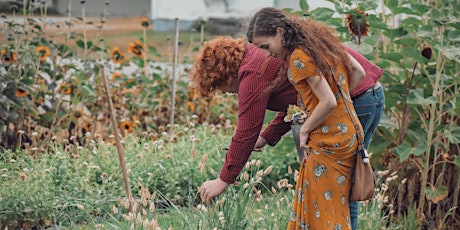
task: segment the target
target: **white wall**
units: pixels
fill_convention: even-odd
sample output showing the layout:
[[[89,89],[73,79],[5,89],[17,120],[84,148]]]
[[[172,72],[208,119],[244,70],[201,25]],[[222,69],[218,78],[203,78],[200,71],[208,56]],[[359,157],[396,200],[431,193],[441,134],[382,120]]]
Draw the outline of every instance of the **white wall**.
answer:
[[[207,9],[203,0],[151,0],[151,19],[173,19],[178,18],[181,20],[188,20],[207,19],[206,13]]]

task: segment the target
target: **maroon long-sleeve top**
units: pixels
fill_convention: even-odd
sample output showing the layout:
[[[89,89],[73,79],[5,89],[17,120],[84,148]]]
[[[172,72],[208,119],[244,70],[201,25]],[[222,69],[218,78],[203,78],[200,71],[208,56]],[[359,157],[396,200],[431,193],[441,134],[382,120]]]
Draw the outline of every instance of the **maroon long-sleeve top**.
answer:
[[[280,67],[280,63],[277,59],[270,57],[262,50],[251,44],[247,43],[244,58],[239,68],[238,75],[239,80],[238,99],[238,116],[237,127],[226,155],[225,163],[222,168],[220,174],[220,179],[230,184],[234,182],[244,166],[253,150],[259,134],[272,146],[276,144],[286,132],[290,131],[290,124],[283,121],[288,105],[297,103],[297,92],[285,76],[279,86],[273,87],[273,83],[277,77],[283,77],[278,75]],[[266,109],[278,112],[276,116],[261,134]]]

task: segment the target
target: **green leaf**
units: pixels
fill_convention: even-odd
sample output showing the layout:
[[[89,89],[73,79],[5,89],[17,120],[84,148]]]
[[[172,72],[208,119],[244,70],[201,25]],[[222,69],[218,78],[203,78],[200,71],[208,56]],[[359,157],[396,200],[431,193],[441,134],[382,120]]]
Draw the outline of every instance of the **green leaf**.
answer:
[[[436,48],[442,48],[440,49],[440,53],[444,55],[445,57],[449,59],[457,62],[460,63],[460,47],[448,46],[443,48],[439,47]]]
[[[405,140],[403,143],[395,148],[395,150],[400,159],[400,162],[402,162],[409,158],[409,157],[412,152],[412,148]]]
[[[80,48],[84,49],[84,42],[81,40],[77,40],[76,43],[76,45]]]
[[[424,144],[420,144],[420,143],[413,149],[412,154],[415,156],[420,156],[424,154],[426,150],[426,145]]]
[[[415,12],[420,16],[428,12],[428,11],[431,7],[427,4],[421,4],[412,2],[411,5],[411,9]]]
[[[368,0],[366,1],[360,1],[359,5],[358,3],[359,8],[365,11],[373,10],[377,9],[378,5],[376,1],[372,0]]]
[[[416,46],[417,42],[417,40],[415,38],[411,37],[403,37],[403,38],[393,41],[397,44],[410,46]]]
[[[304,12],[308,12],[309,10],[309,6],[306,0],[299,0],[299,5],[302,11]]]
[[[418,13],[410,8],[404,7],[398,7],[393,11],[392,11],[394,15],[401,14],[415,15],[419,16]]]
[[[97,97],[97,95],[93,87],[89,85],[82,85],[81,89],[83,93],[84,93],[92,97]]]
[[[436,103],[436,98],[433,96],[432,96],[425,98],[424,95],[423,89],[419,88],[420,89],[413,89],[409,91],[409,94],[406,102],[409,104],[423,105],[432,104]]]
[[[460,31],[458,30],[452,30],[448,32],[447,40],[451,42],[460,42]]]
[[[334,15],[334,13],[336,12],[331,9],[323,7],[319,7],[310,12],[311,17],[315,19],[316,20],[320,21],[324,21],[330,18]]]
[[[460,127],[458,126],[456,126],[451,129],[450,129],[446,127],[445,131],[444,129],[444,134],[452,144],[459,144],[460,142]]]
[[[144,60],[141,58],[139,58],[135,57],[137,58],[132,58],[132,59],[131,61],[139,67],[142,68],[144,67]]]
[[[404,47],[401,52],[403,53],[405,57],[408,57],[413,59],[419,63],[427,63],[429,60],[422,56],[421,52],[422,51],[414,47]]]
[[[93,42],[92,41],[88,41],[87,43],[87,47],[88,49],[92,47],[93,46]]]
[[[402,21],[401,26],[406,30],[411,32],[415,32],[418,31],[419,28],[422,23],[423,22],[419,19],[411,17],[412,18],[407,18]]]
[[[406,35],[409,33],[406,30],[401,27],[394,29],[389,29],[385,31],[384,30],[384,35],[388,36],[391,40],[393,40],[397,38],[397,37],[401,37]]]
[[[33,84],[34,82],[34,80],[30,78],[23,78],[19,81],[25,85],[29,86]]]
[[[456,166],[459,167],[460,167],[460,156],[455,155],[454,157],[454,161],[453,161]]]
[[[436,31],[434,30],[432,25],[424,25],[418,29],[417,35],[421,37],[430,38],[431,38],[438,35],[434,32]]]
[[[148,50],[157,57],[161,57],[162,56],[158,51],[156,47],[152,46],[148,46]]]
[[[382,54],[381,57],[383,59],[389,60],[394,62],[399,63],[400,61],[403,57],[404,56],[399,53],[385,53],[387,54]]]
[[[369,15],[368,17],[368,21],[371,29],[380,29],[387,30],[388,26],[384,23],[383,23],[382,19],[378,17],[375,15]]]
[[[448,194],[448,190],[446,186],[440,186],[436,188],[437,187],[431,186],[427,186],[426,189],[426,198],[436,204],[440,201],[444,199]]]

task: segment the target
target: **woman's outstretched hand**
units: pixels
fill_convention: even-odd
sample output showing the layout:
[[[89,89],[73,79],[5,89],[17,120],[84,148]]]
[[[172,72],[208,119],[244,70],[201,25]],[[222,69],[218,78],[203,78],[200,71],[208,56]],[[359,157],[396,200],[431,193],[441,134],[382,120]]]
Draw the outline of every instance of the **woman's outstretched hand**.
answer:
[[[205,181],[199,188],[198,190],[200,194],[201,200],[207,203],[211,201],[211,199],[220,195],[225,191],[229,184],[223,181],[219,178],[216,178],[218,179]]]

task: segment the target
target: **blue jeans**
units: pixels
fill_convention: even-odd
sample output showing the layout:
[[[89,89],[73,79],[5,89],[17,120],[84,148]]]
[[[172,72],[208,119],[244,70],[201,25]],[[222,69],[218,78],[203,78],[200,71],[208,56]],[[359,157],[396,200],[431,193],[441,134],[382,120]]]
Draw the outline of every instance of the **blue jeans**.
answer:
[[[376,85],[375,87],[371,88],[365,92],[352,98],[354,107],[357,113],[364,132],[364,143],[366,148],[368,148],[371,141],[372,137],[376,130],[380,122],[384,109],[384,102],[385,100],[383,88]],[[354,202],[350,201],[349,204],[352,229],[356,230],[358,219],[358,202]]]

